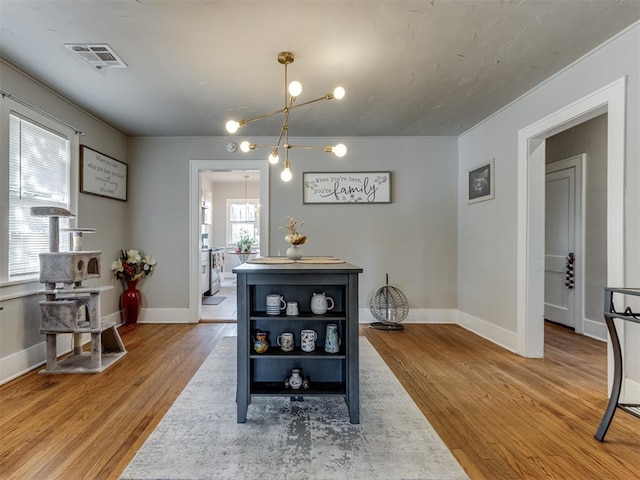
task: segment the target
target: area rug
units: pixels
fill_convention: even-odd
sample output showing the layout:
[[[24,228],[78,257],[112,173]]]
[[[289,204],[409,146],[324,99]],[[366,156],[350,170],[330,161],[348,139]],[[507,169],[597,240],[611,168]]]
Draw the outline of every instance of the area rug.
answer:
[[[203,298],[202,304],[205,305],[219,305],[220,303],[226,299],[226,297],[224,296],[212,296],[204,299]]]
[[[296,480],[327,479],[433,480],[468,479],[465,473],[379,355],[366,339],[360,337],[360,425],[350,425],[346,403],[341,398],[325,397],[306,398],[301,402],[292,402],[287,398],[255,397],[249,405],[246,424],[237,424],[235,398],[236,376],[236,337],[225,337],[205,361],[120,477],[124,480],[211,480],[218,479],[241,480]]]

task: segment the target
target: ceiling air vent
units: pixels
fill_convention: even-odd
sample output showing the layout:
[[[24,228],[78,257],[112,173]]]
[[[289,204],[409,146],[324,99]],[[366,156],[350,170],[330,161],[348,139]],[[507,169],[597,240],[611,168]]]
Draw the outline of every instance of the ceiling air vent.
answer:
[[[127,68],[127,66],[116,54],[108,44],[65,44],[66,48],[93,66],[97,69],[110,68]]]

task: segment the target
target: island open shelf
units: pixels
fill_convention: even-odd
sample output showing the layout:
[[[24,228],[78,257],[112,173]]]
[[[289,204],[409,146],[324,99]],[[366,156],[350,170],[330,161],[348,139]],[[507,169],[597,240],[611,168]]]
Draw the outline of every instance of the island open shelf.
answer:
[[[359,423],[358,301],[358,275],[363,269],[346,263],[336,264],[256,264],[246,263],[232,270],[237,276],[238,355],[237,376],[237,423],[246,423],[247,411],[253,396],[287,396],[297,400],[312,396],[339,396],[344,398],[348,408],[350,423]],[[301,312],[296,316],[288,316],[283,312],[278,315],[267,315],[266,298],[268,294],[280,294],[287,301],[297,301]],[[312,314],[310,307],[311,296],[319,291],[334,299],[334,308],[323,315]],[[329,353],[324,351],[326,325],[336,324],[341,343],[338,353]],[[294,368],[299,368],[309,381],[308,388],[293,389],[286,386],[285,380]],[[304,328],[317,331],[316,349],[311,352],[302,351],[300,343],[300,333]],[[265,353],[257,353],[253,347],[252,333],[256,330],[268,333],[269,347]],[[282,351],[276,342],[276,337],[285,332],[294,332],[295,348],[289,352]]]

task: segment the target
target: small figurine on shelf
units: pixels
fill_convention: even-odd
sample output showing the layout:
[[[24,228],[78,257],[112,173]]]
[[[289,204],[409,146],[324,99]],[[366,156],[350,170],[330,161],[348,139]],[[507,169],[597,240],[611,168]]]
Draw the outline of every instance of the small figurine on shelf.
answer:
[[[290,386],[289,381],[289,377],[287,377],[289,376],[285,377],[284,381],[284,385],[285,389],[288,389]]]
[[[304,390],[305,389],[309,389],[310,387],[310,381],[309,377],[304,377],[302,386]]]
[[[254,332],[253,347],[256,353],[264,353],[268,350],[269,346],[269,342],[267,338],[268,332],[264,332],[260,330],[255,330]]]

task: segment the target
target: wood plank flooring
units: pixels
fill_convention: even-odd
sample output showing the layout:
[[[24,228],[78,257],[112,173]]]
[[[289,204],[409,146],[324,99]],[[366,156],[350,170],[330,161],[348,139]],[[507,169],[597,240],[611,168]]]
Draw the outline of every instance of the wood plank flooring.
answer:
[[[123,358],[101,374],[63,375],[40,375],[34,371],[0,387],[0,479],[40,480],[59,479],[117,479],[120,474],[205,359],[223,336],[236,333],[235,325],[213,324],[144,324],[132,329],[120,328],[121,335],[128,352]]]
[[[458,326],[446,325],[407,325],[403,332],[388,332],[370,329],[361,329],[401,382],[429,421],[472,479],[600,479],[640,479],[640,420],[622,411],[617,411],[604,444],[592,438],[607,404],[606,367],[606,345],[552,324],[545,327],[545,359],[526,359],[508,352]]]
[[[361,327],[361,331],[376,348],[472,479],[640,479],[640,420],[618,410],[604,444],[592,439],[606,404],[606,345],[555,326],[546,326],[546,359],[534,360],[520,358],[459,327],[450,325],[407,325],[403,332],[387,332]],[[115,365],[98,375],[39,375],[34,371],[0,387],[0,479],[116,479],[222,336],[235,334],[235,324],[208,323],[196,325],[142,325],[130,330],[120,329],[128,354]]]

